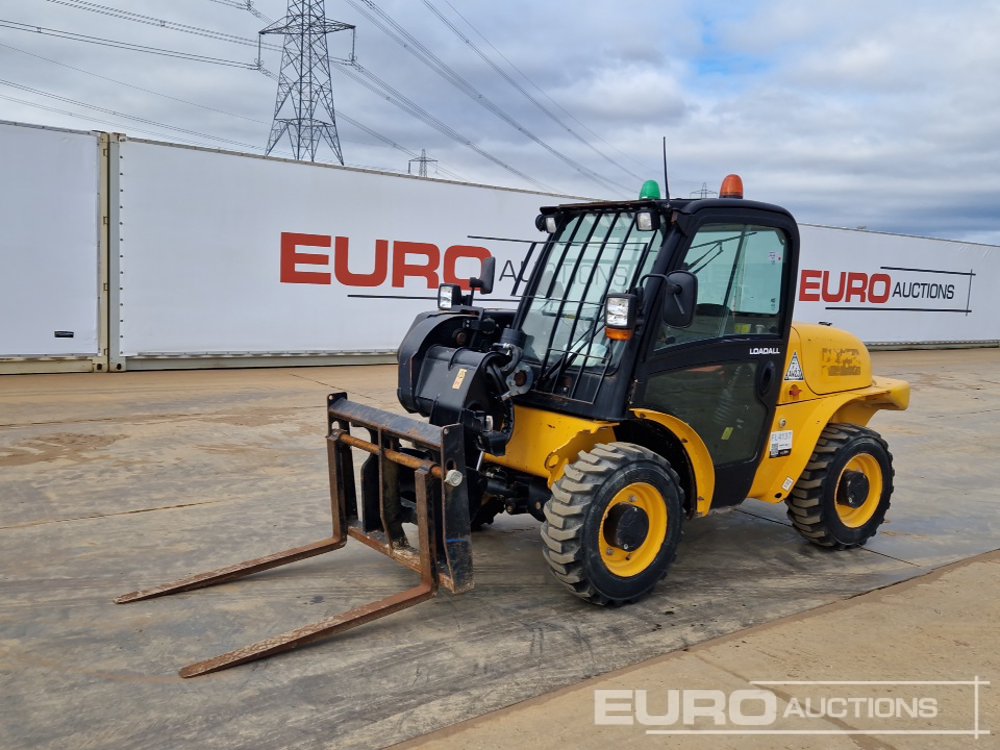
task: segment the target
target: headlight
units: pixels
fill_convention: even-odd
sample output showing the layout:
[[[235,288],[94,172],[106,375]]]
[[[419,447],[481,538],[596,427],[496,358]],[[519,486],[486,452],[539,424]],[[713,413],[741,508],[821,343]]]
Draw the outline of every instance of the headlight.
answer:
[[[638,298],[633,294],[614,294],[606,296],[604,314],[605,330],[608,338],[616,340],[627,340],[631,339],[635,329]]]
[[[438,295],[438,308],[442,310],[450,310],[454,307],[461,304],[461,289],[458,285],[450,284],[443,284],[439,286]]]
[[[636,222],[637,228],[641,231],[652,231],[658,228],[659,222],[659,215],[651,211],[645,210],[643,211],[639,211],[636,215]]]

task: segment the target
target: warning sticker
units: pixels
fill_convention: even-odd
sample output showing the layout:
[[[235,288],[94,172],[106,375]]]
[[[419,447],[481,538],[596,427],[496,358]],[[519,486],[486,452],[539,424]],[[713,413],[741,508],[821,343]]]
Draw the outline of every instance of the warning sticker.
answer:
[[[791,477],[787,477],[782,484],[782,489],[787,493],[794,485],[794,481]]]
[[[793,430],[772,432],[770,442],[770,458],[788,456],[791,452],[793,441]]]
[[[804,377],[800,362],[798,357],[798,353],[794,351],[793,356],[785,376],[784,381],[803,381]]]

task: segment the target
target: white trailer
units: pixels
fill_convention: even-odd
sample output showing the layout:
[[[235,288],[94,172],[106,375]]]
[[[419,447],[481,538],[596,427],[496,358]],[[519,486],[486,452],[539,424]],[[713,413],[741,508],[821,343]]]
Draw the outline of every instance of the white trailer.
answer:
[[[107,207],[107,138],[105,134],[32,126],[0,121],[0,340],[0,372],[98,371],[107,367],[106,227]]]
[[[533,225],[539,206],[575,201],[579,198],[277,159],[128,138],[119,134],[85,133],[0,122],[0,218],[5,229],[0,238],[0,372],[144,369],[389,362],[415,314],[434,305],[437,284],[474,276],[485,256],[497,258],[498,282],[485,305],[516,305],[515,283],[533,241],[545,238]],[[827,322],[851,331],[873,346],[997,345],[1000,340],[1000,297],[991,291],[1000,274],[1000,247],[803,224],[795,318],[807,322]]]

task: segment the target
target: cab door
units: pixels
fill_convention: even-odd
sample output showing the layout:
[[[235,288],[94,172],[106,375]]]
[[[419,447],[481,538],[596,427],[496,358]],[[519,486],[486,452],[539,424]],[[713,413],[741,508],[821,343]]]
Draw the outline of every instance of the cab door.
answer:
[[[716,212],[693,221],[669,269],[686,269],[698,278],[697,302],[691,326],[678,329],[660,322],[666,295],[662,293],[646,331],[642,361],[637,367],[633,406],[668,413],[686,422],[700,435],[711,454],[716,468],[716,487],[712,507],[738,504],[748,495],[759,461],[791,449],[782,435],[770,433],[782,378],[792,306],[792,287],[798,235],[791,217],[770,217],[762,212],[739,212],[728,215]]]

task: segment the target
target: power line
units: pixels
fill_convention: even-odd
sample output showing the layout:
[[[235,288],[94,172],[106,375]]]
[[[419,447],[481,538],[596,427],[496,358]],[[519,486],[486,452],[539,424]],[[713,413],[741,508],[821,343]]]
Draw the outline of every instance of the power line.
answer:
[[[224,110],[166,94],[90,71],[6,44],[0,42],[0,47],[29,56],[72,70],[119,85],[192,106],[259,124],[267,125],[267,122],[248,117]]]
[[[552,188],[522,172],[482,149],[468,138],[438,119],[373,73],[356,62],[355,65],[343,69],[345,74],[367,89],[455,141],[471,149],[481,156],[516,176],[545,191],[556,192]]]
[[[704,199],[711,195],[717,195],[716,191],[709,189],[706,182],[703,182],[701,188],[690,193],[692,197],[696,195],[701,198]]]
[[[250,69],[258,69],[257,62],[249,63],[154,47],[87,35],[44,27],[26,24],[0,19],[0,27],[29,32],[75,41],[79,41],[104,46],[141,52],[223,66]]]
[[[118,127],[119,123],[113,120],[108,120],[63,109],[0,94],[0,99],[27,106],[36,108],[74,118],[83,120],[89,123],[103,123],[112,127]],[[188,145],[202,146],[202,143],[171,134],[169,135],[139,127],[130,127],[131,132],[143,133],[161,138]]]
[[[268,122],[170,95],[68,64],[0,42],[0,47],[96,78],[184,104],[262,125],[268,125]],[[381,142],[412,157],[417,157],[416,152],[406,148],[361,122],[340,111],[341,118]],[[103,122],[117,127],[118,123],[87,115],[82,115],[68,111],[9,97],[3,97],[9,100],[81,119],[88,119],[95,122]],[[462,182],[465,178],[439,165],[439,171]],[[259,72],[277,81],[277,75],[261,67]],[[188,143],[195,143],[173,136],[168,137]],[[135,128],[139,132],[154,132]],[[251,147],[260,152],[260,147]],[[290,152],[281,152],[292,157]],[[153,133],[162,137],[162,133]]]
[[[245,0],[241,2],[238,0],[210,0],[213,2],[247,11],[267,24],[274,23],[274,19],[270,18],[256,9],[251,0]]]
[[[604,187],[614,189],[615,185],[575,160],[563,154],[530,131],[445,63],[383,10],[370,0],[346,0],[349,4],[409,52],[456,88],[532,141],[575,170]],[[617,185],[618,188],[628,190],[623,186]]]
[[[391,139],[357,120],[349,116],[341,110],[338,113],[339,118],[343,120],[385,144],[406,154],[412,157],[418,156],[415,152],[397,143]],[[442,167],[438,166],[439,171],[446,174],[459,181],[467,181],[463,177]],[[275,81],[278,80],[278,75],[274,73],[266,68],[262,67],[259,72]]]
[[[162,28],[196,35],[217,40],[246,46],[257,47],[281,51],[280,46],[258,40],[180,23],[107,6],[85,0],[47,0],[48,2],[112,17]]]
[[[455,141],[471,149],[481,156],[543,191],[555,192],[555,189],[518,170],[489,153],[406,97],[372,72],[356,63],[352,66],[343,68],[347,75],[380,98],[384,99]],[[263,71],[260,62],[248,63],[133,43],[0,19],[1,27],[103,46],[229,67]],[[66,99],[77,105],[117,114],[125,118],[184,132],[182,129],[110,110]],[[389,140],[356,121],[352,123],[383,141]],[[258,151],[259,147],[234,141],[229,142],[235,145]],[[227,140],[193,131],[188,131],[195,135],[225,142]],[[245,8],[242,3],[213,0],[222,4]],[[414,152],[400,148],[412,156]]]
[[[261,150],[254,146],[220,136],[215,136],[184,128],[169,125],[146,118],[91,104],[45,91],[4,79],[0,79],[0,84],[30,93],[54,99],[62,102],[84,107],[115,116],[187,134],[214,141],[256,150]]]
[[[343,69],[348,76],[377,96],[399,108],[455,141],[472,149],[485,158],[540,189],[554,192],[554,189],[517,170],[476,146],[467,138],[450,127],[410,100],[354,61],[352,65]],[[215,3],[248,11],[268,23],[275,23],[254,8],[251,0],[209,0]],[[342,118],[380,140],[413,156],[416,154],[342,114]],[[277,76],[260,66],[259,71],[277,80]],[[365,82],[353,73],[352,68],[370,79]],[[464,179],[439,166],[439,171],[449,174],[457,179]],[[380,25],[361,9],[355,8],[375,23]]]
[[[341,119],[360,129],[386,144],[416,159],[420,158],[413,151],[398,144],[386,137],[367,127],[355,120],[340,112]],[[461,176],[442,167],[438,164],[437,171],[460,181],[467,181]],[[438,160],[430,160],[436,163]]]
[[[581,121],[554,99],[496,47],[489,40],[468,18],[449,0],[444,1],[458,17],[492,49],[506,63],[556,108],[596,139],[600,141],[623,157],[631,160],[636,167],[643,168],[639,163],[627,155]],[[628,173],[636,176],[633,172]]]
[[[9,45],[0,42],[0,47],[45,61],[83,74],[174,101],[261,125],[268,125],[268,122],[184,99],[99,74]],[[357,120],[340,111],[340,118],[385,144],[410,156],[416,158],[416,152],[401,145]],[[81,119],[118,126],[116,122],[64,110],[10,97],[0,96],[0,98]],[[191,144],[198,143],[179,138],[175,135],[165,136],[158,132],[135,128],[134,131],[149,133]],[[458,180],[465,180],[461,176],[438,165],[438,171]],[[265,69],[261,69],[264,75],[277,81],[277,75]],[[291,157],[291,152],[281,152]]]
[[[638,180],[643,180],[640,176],[636,174],[611,158],[562,121],[559,117],[529,92],[518,82],[480,49],[475,43],[462,33],[459,28],[428,0],[423,0],[424,5],[450,30],[498,74],[554,122],[583,144],[610,163]],[[625,187],[618,183],[614,183],[620,187]]]

